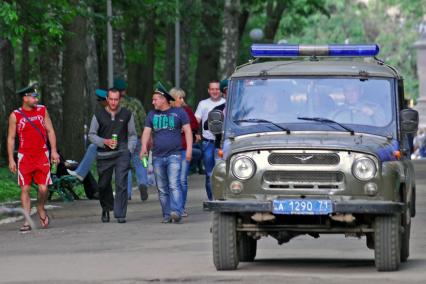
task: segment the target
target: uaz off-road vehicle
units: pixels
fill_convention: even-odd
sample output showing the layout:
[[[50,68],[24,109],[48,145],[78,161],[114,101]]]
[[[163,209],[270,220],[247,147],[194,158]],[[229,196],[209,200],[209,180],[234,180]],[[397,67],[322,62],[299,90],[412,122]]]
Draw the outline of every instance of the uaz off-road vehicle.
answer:
[[[237,69],[230,77],[225,115],[212,111],[209,116],[209,127],[213,132],[222,133],[223,159],[216,164],[212,176],[214,200],[203,203],[205,210],[213,211],[212,231],[214,264],[218,270],[235,270],[240,261],[253,261],[256,255],[257,240],[265,236],[273,236],[280,245],[299,235],[306,234],[317,237],[321,234],[343,234],[347,236],[366,237],[367,247],[375,250],[375,265],[379,271],[398,270],[401,261],[406,261],[409,255],[409,247],[411,219],[415,214],[415,182],[413,166],[410,160],[410,140],[418,125],[418,113],[406,107],[402,77],[396,69],[376,59],[380,47],[373,45],[337,45],[319,46],[285,45],[252,45],[253,57],[292,57],[287,60],[257,59]]]

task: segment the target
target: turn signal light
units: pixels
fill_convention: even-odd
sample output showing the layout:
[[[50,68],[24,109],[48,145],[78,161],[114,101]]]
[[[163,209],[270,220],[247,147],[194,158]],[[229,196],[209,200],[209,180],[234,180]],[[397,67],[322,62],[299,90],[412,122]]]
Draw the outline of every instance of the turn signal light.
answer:
[[[219,158],[223,158],[223,150],[222,149],[218,149],[218,150],[217,154]]]
[[[399,151],[394,151],[393,154],[394,156],[398,161],[401,157],[401,152]]]

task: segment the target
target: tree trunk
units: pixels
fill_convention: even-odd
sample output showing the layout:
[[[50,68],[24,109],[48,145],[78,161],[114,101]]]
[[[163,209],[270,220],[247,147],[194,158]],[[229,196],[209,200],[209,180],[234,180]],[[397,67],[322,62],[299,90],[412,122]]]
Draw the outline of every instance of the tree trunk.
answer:
[[[239,20],[241,12],[240,0],[225,0],[223,22],[223,26],[222,30],[223,38],[222,44],[220,52],[220,79],[226,78],[230,76],[235,69],[236,65],[239,47]]]
[[[265,38],[265,42],[272,43],[274,40],[283,12],[287,6],[287,1],[283,1],[277,0],[279,1],[268,2],[266,9],[267,15],[266,17],[267,21],[264,30]]]
[[[194,83],[193,76],[190,76],[191,72],[190,61],[190,56],[192,52],[191,37],[195,25],[194,21],[195,15],[194,7],[196,4],[196,0],[188,0],[184,1],[180,1],[181,5],[180,9],[182,17],[181,16],[180,51],[180,79],[181,87],[186,93],[186,99],[185,99],[188,104],[194,105],[194,94],[193,89]]]
[[[6,139],[7,136],[8,118],[12,110],[19,106],[19,97],[15,93],[14,59],[14,55],[13,48],[11,42],[7,39],[0,37],[0,150],[1,156],[5,158],[7,157]]]
[[[152,108],[152,94],[154,82],[153,83],[154,78],[155,56],[155,34],[156,28],[155,21],[151,20],[155,18],[155,14],[154,10],[149,11],[150,15],[145,21],[146,31],[145,40],[146,44],[146,48],[147,60],[144,70],[146,72],[141,75],[145,77],[145,81],[142,87],[142,99],[140,95],[139,98],[143,103],[144,108],[148,109]]]
[[[202,32],[199,36],[198,59],[195,77],[195,93],[196,101],[204,99],[208,97],[207,90],[209,81],[214,80],[218,80],[218,76],[219,58],[220,54],[219,49],[221,42],[221,13],[223,7],[219,1],[214,1],[202,0],[202,13],[201,18],[202,26],[205,32]]]
[[[126,78],[126,74],[125,57],[123,46],[123,32],[117,29],[113,31],[113,62],[114,70],[113,74],[114,78],[122,78],[123,80]]]
[[[40,67],[40,85],[42,97],[42,102],[47,108],[55,130],[58,148],[62,150],[63,136],[63,109],[62,107],[63,103],[62,99],[63,95],[62,80],[62,54],[60,46],[54,46],[46,44],[40,47],[39,65]]]
[[[248,11],[245,7],[241,13],[240,13],[238,22],[239,24],[239,42],[241,42],[242,37],[244,33],[246,25],[248,21],[249,15],[250,15],[249,10]]]
[[[143,29],[140,24],[140,17],[135,17],[131,20],[131,24],[126,31],[126,53],[135,55],[127,58],[128,75],[127,79],[128,83],[128,89],[127,94],[130,96],[136,97],[139,99],[144,99],[140,88],[142,87],[144,78],[143,73],[144,72],[143,59],[141,55],[139,55],[144,47],[144,44],[142,39]]]
[[[98,67],[97,68],[98,72],[97,74],[99,83],[97,87],[105,89],[109,88],[108,87],[108,75],[107,56],[107,52],[106,48],[107,44],[107,32],[106,28],[107,26],[106,21],[94,18],[94,26],[95,24],[94,32],[97,60]],[[106,14],[106,7],[105,2],[101,1],[95,1],[92,6],[95,13]]]
[[[175,25],[170,23],[166,25],[166,44],[164,68],[165,74],[164,72],[164,77],[163,77],[166,83],[172,86],[175,86],[176,82],[175,81],[174,73],[175,69]]]
[[[84,152],[83,134],[84,116],[85,108],[81,106],[85,103],[86,91],[86,74],[85,65],[87,57],[86,35],[87,25],[86,19],[80,16],[76,16],[72,23],[69,25],[67,31],[71,34],[65,38],[64,67],[64,97],[63,102],[64,136],[64,154],[67,159],[72,159],[79,160],[82,156]]]
[[[20,81],[20,86],[23,87],[27,86],[29,83],[30,64],[29,45],[30,43],[29,38],[28,31],[26,30],[23,35],[21,47],[22,57],[21,56],[20,73],[20,78],[19,83]]]
[[[150,20],[155,16],[155,10],[146,10],[147,15],[141,26],[141,20],[139,17],[135,17],[132,21],[132,25],[126,33],[127,47],[133,55],[133,57],[127,59],[128,65],[128,95],[138,98],[142,103],[146,111],[149,110],[152,106],[151,102],[152,96],[154,72],[155,54],[155,31],[156,27],[154,21]]]
[[[120,78],[124,80],[127,78],[125,62],[124,39],[124,31],[119,27],[113,25],[113,69],[114,67],[113,74],[114,78]],[[118,17],[122,16],[123,12],[116,7],[113,11],[114,11],[114,16]]]
[[[85,100],[87,102],[86,107],[84,122],[90,127],[90,121],[95,109],[97,102],[95,92],[96,89],[100,87],[98,75],[98,59],[96,46],[95,37],[93,33],[87,33],[86,37],[86,41],[88,53],[85,65],[87,81],[86,83],[87,97]],[[87,30],[94,30],[94,24],[92,19],[88,17],[87,22]]]

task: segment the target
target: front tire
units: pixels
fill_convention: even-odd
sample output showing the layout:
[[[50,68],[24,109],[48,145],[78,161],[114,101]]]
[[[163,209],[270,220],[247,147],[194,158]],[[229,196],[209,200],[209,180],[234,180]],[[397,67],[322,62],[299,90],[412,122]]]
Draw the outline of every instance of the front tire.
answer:
[[[378,271],[393,271],[398,270],[400,263],[401,258],[400,257],[400,215],[393,215],[377,216],[375,219],[374,246],[375,248],[375,265]]]
[[[402,215],[403,220],[402,221],[402,225],[404,230],[402,234],[401,235],[401,262],[405,262],[408,260],[409,256],[410,239],[411,223],[411,211],[410,213],[411,204],[408,204],[407,207],[405,214]]]
[[[236,220],[235,214],[215,212],[213,214],[212,238],[213,252],[213,256],[214,264],[217,270],[235,270],[239,263],[237,243]]]
[[[255,258],[257,249],[257,240],[249,236],[244,232],[240,234],[238,245],[239,260],[242,262],[253,262]]]

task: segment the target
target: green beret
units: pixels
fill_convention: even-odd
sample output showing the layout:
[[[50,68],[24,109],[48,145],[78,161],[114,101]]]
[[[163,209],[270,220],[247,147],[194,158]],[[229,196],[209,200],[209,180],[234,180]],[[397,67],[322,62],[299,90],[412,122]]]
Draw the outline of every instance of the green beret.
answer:
[[[220,89],[221,93],[224,93],[224,90],[228,88],[228,79],[223,79],[225,80],[220,81]]]
[[[32,96],[38,96],[37,92],[38,84],[39,83],[35,83],[16,91],[16,94],[23,96],[27,95],[28,94],[36,94]]]
[[[157,82],[154,92],[154,93],[159,94],[163,96],[167,99],[168,102],[173,101],[175,101],[175,99],[170,95],[166,89],[162,84],[161,82]]]
[[[97,97],[98,101],[102,101],[106,100],[107,95],[107,91],[102,89],[97,89],[96,88],[95,93]]]
[[[113,87],[118,90],[121,91],[126,90],[127,88],[127,83],[122,79],[117,79],[119,78],[115,79],[114,80]]]

